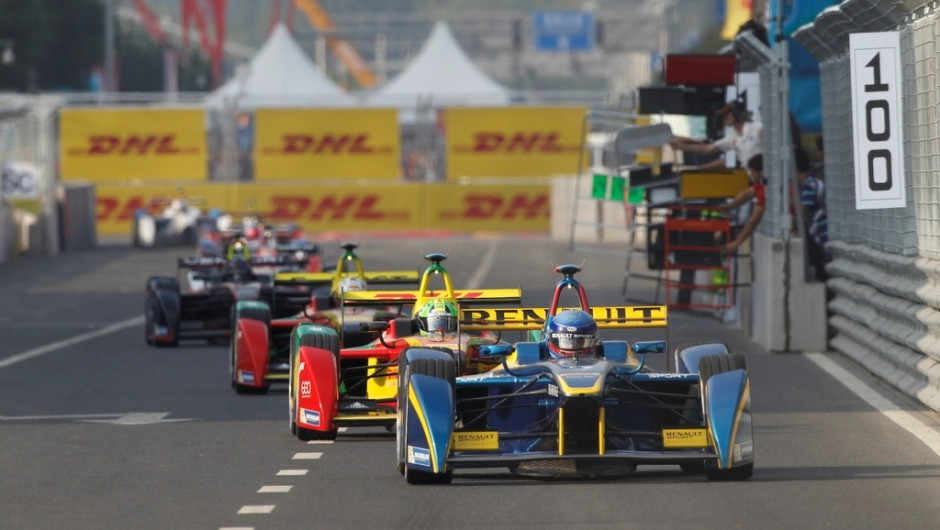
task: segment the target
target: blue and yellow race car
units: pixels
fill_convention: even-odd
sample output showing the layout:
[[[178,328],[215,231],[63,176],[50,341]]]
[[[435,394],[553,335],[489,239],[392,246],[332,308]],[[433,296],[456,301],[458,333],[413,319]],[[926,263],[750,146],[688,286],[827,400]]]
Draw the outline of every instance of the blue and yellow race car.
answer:
[[[666,328],[668,308],[661,306],[590,307],[583,286],[573,277],[581,268],[573,264],[555,267],[564,278],[557,284],[550,307],[505,309],[499,311],[461,310],[461,329],[495,328],[529,330],[531,340],[480,347],[481,356],[501,361],[501,366],[476,374],[458,375],[452,357],[441,351],[414,347],[401,354],[399,370],[399,399],[396,444],[398,470],[410,484],[451,483],[455,469],[503,467],[518,475],[542,478],[584,478],[620,476],[633,472],[638,465],[679,465],[685,472],[703,471],[709,479],[741,480],[751,478],[754,462],[749,380],[744,357],[730,353],[723,343],[705,343],[682,346],[674,354],[673,369],[654,371],[645,362],[646,355],[666,353],[666,340],[599,340],[599,330],[614,328]],[[564,309],[558,300],[567,288],[577,293],[579,306]]]

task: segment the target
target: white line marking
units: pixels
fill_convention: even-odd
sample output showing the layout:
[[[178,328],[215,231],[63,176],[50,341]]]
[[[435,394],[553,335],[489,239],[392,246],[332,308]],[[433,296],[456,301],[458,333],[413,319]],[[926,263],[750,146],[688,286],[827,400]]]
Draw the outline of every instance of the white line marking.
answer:
[[[293,486],[287,485],[266,485],[261,487],[258,491],[258,493],[285,493],[290,492]]]
[[[238,514],[269,514],[274,511],[275,505],[246,505],[239,509]]]
[[[473,276],[469,280],[467,284],[467,289],[478,289],[484,279],[491,269],[496,257],[498,245],[498,240],[491,240],[488,245],[485,254],[483,257]]]
[[[828,358],[825,354],[817,353],[805,353],[806,357],[831,375],[846,387],[899,426],[914,435],[936,454],[940,455],[940,433],[910,414],[904,411],[897,405],[879,394],[861,380]]]
[[[286,469],[278,471],[277,476],[303,476],[307,475],[309,470],[305,469]]]
[[[304,452],[300,453],[296,453],[293,457],[294,460],[299,460],[320,459],[323,453],[319,452]]]
[[[306,442],[308,444],[332,444],[335,442],[332,440],[311,440]]]
[[[0,361],[0,369],[10,366],[14,364],[34,358],[59,349],[119,331],[135,325],[140,325],[144,323],[144,316],[140,316],[110,325],[94,331],[75,336],[71,338],[56,342],[8,357]]]
[[[220,527],[219,530],[255,530],[255,527]]]

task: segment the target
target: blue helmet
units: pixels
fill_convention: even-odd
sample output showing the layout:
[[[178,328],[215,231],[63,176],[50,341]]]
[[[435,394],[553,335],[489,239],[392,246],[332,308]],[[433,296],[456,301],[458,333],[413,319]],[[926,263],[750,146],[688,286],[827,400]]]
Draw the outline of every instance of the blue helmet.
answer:
[[[564,310],[555,315],[548,324],[547,337],[548,349],[553,357],[576,357],[580,355],[588,355],[592,354],[599,340],[598,327],[596,322],[590,314],[581,310]]]

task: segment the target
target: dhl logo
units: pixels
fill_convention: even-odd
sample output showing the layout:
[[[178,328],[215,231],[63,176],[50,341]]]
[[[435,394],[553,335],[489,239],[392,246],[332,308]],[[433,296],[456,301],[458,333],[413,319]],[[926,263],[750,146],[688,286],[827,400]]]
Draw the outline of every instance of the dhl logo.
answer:
[[[541,194],[533,196],[519,194],[511,196],[474,194],[464,195],[464,208],[453,211],[442,211],[440,215],[441,219],[457,219],[474,220],[497,219],[550,219],[550,198],[548,194]]]
[[[455,146],[455,152],[462,153],[497,154],[514,153],[526,153],[557,154],[573,152],[578,152],[581,148],[580,144],[571,144],[567,145],[559,143],[560,133],[556,131],[548,132],[520,132],[510,133],[481,131],[473,134],[473,145],[468,146],[464,145]]]
[[[96,220],[100,222],[111,220],[124,222],[133,219],[135,211],[141,209],[150,210],[152,206],[152,201],[145,200],[144,197],[136,196],[128,198],[125,202],[115,197],[106,197],[98,196],[96,202]]]
[[[140,196],[132,196],[123,201],[116,197],[99,196],[96,200],[96,219],[99,221],[117,221],[121,222],[133,219],[135,210],[145,210],[154,215],[167,206],[171,199],[167,197],[155,197],[150,199]],[[198,199],[194,199],[190,198],[190,204],[204,202]]]
[[[281,136],[281,144],[277,146],[268,146],[262,147],[261,152],[266,155],[298,155],[309,154],[313,155],[328,154],[342,154],[363,155],[384,154],[391,153],[394,149],[390,146],[377,146],[370,144],[370,137],[366,132],[357,134],[325,134],[320,136],[305,134],[285,134]]]
[[[68,154],[74,156],[141,156],[150,154],[166,156],[199,153],[200,147],[184,147],[177,144],[176,134],[151,134],[149,135],[130,135],[126,136],[112,135],[88,135],[86,146],[68,149]]]
[[[406,211],[386,211],[376,208],[382,198],[378,195],[366,194],[364,195],[325,195],[316,200],[303,196],[272,196],[270,200],[272,209],[268,216],[275,220],[297,220],[336,221],[348,219],[371,221],[386,220],[407,221],[411,215]]]

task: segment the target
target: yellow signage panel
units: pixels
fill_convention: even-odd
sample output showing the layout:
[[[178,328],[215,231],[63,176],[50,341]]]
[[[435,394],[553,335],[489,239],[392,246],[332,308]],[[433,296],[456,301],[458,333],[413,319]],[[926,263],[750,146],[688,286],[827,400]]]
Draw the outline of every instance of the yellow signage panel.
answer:
[[[101,108],[89,109],[66,108],[60,112],[60,169],[63,180],[85,180],[95,182],[124,182],[134,179],[168,181],[207,180],[207,148],[204,109]]]
[[[446,151],[447,175],[450,180],[461,177],[542,176],[577,173],[582,143],[583,123],[587,109],[580,107],[504,107],[500,108],[451,108],[446,110]]]
[[[397,109],[260,109],[255,111],[256,134],[253,153],[256,179],[261,181],[279,179],[384,178],[397,179],[401,172],[400,162],[401,154]]]
[[[550,185],[539,183],[528,185],[482,186],[469,186],[454,184],[427,185],[426,213],[428,226],[461,231],[493,230],[498,231],[550,231],[551,199]]]

